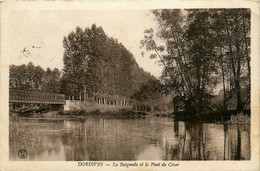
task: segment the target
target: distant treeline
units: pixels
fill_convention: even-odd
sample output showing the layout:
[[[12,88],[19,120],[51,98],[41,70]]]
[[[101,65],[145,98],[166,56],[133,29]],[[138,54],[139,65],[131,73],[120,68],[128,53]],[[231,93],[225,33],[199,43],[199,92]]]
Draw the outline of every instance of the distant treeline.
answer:
[[[48,92],[59,93],[61,89],[60,90],[61,84],[60,86],[61,71],[60,71],[56,68],[52,70],[49,68],[46,69],[48,70],[44,70],[41,66],[36,66],[31,62],[26,65],[25,64],[17,66],[15,65],[10,65],[9,72],[9,87],[11,88],[15,88],[23,90],[39,90]]]

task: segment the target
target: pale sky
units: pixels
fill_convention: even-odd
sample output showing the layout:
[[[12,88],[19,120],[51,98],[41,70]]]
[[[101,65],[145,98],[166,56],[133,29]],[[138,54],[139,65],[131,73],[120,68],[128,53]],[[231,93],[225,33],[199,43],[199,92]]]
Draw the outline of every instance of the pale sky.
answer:
[[[14,64],[18,65],[22,64],[26,64],[31,61],[36,65],[40,65],[45,69],[48,67],[53,69],[54,68],[63,69],[63,55],[64,49],[62,43],[64,35],[66,36],[78,26],[84,29],[91,26],[94,22],[98,26],[102,27],[107,35],[117,39],[132,53],[140,67],[144,68],[144,70],[149,72],[157,77],[161,74],[161,67],[147,56],[141,57],[140,41],[143,37],[143,31],[148,28],[152,27],[155,28],[156,26],[153,16],[148,10],[66,10],[54,11],[25,10],[21,11],[15,11],[10,14],[10,23],[9,38],[11,47],[10,48],[10,64]],[[26,47],[30,52],[30,54],[20,52]],[[32,48],[32,46],[40,47],[42,48]]]

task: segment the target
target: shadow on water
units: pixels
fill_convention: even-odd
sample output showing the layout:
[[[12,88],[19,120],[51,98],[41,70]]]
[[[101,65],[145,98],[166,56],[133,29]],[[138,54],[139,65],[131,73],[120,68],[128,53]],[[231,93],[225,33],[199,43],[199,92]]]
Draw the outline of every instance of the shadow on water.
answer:
[[[21,118],[17,117],[10,119],[10,160],[21,160],[16,153],[21,149],[26,149],[28,153],[28,157],[22,160],[55,160],[78,161],[83,160],[87,161],[108,160],[250,160],[250,126],[222,125],[212,124],[214,123],[184,122],[177,121],[167,118],[119,119],[91,117],[73,120],[65,119],[43,119]]]

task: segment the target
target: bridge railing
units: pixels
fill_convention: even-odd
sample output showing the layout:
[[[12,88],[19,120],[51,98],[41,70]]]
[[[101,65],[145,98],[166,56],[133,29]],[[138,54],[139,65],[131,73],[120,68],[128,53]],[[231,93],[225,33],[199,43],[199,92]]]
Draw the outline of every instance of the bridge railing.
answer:
[[[62,94],[51,93],[38,91],[28,90],[9,89],[9,103],[30,103],[49,104],[65,104],[65,96]]]

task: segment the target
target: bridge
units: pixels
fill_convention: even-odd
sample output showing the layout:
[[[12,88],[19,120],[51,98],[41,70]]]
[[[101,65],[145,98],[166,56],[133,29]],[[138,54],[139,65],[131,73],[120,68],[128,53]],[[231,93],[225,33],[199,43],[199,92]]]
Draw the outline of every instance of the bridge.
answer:
[[[9,88],[9,111],[20,114],[27,113],[45,113],[49,111],[54,111],[63,110],[65,103],[65,95],[61,94],[45,92],[32,90],[22,90],[11,88]]]
[[[33,104],[51,104],[64,105],[65,103],[65,96],[62,94],[51,93],[38,91],[30,90],[22,90],[10,88],[9,91],[9,103],[14,103]]]

